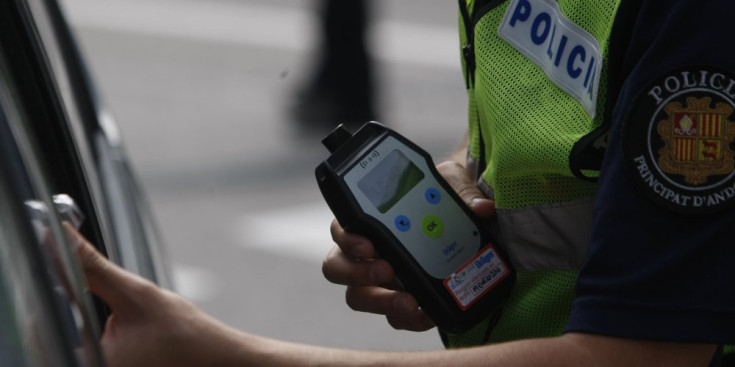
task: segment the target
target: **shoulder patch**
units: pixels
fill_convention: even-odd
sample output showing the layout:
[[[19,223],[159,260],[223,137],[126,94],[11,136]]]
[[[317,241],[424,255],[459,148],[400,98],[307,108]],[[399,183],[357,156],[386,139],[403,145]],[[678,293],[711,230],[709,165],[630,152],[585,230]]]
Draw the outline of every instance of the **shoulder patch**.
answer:
[[[623,132],[626,168],[632,178],[647,195],[659,204],[678,212],[693,214],[712,214],[735,206],[735,103],[735,78],[732,73],[710,67],[688,67],[669,72],[657,79],[637,97],[627,115]]]

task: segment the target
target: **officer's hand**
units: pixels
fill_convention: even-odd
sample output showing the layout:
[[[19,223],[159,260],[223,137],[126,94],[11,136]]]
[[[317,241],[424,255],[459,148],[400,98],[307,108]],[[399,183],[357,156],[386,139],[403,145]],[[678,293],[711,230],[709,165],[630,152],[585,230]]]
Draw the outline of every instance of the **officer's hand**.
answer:
[[[414,297],[401,289],[396,280],[393,268],[384,260],[378,258],[374,246],[367,238],[347,232],[334,220],[331,226],[332,238],[336,244],[325,258],[322,269],[325,277],[331,282],[347,286],[346,295],[346,303],[354,310],[385,315],[391,326],[395,328],[416,331],[426,331],[435,325],[419,307]],[[456,162],[446,162],[437,166],[440,173],[478,216],[487,220],[495,214],[494,203],[484,197],[466,173],[464,168]]]
[[[391,326],[397,329],[402,329],[414,331],[424,331],[434,327],[434,324],[419,307],[414,297],[407,293],[402,291],[396,280],[393,268],[384,260],[378,258],[373,245],[367,238],[347,232],[334,220],[331,226],[332,238],[337,245],[333,247],[325,259],[322,268],[324,276],[331,282],[347,286],[346,299],[348,306],[354,310],[385,315]]]
[[[465,168],[457,162],[451,161],[446,161],[437,165],[437,170],[470,208],[479,219],[486,220],[492,219],[495,215],[495,205],[493,201],[485,197],[483,193],[478,189],[476,184],[467,173]]]
[[[230,351],[237,348],[236,340],[242,335],[233,329],[208,316],[180,296],[160,288],[148,281],[124,270],[106,259],[71,226],[67,226],[67,230],[73,242],[78,245],[77,252],[80,259],[89,289],[103,300],[110,307],[112,314],[107,321],[101,343],[106,358],[109,366],[188,366],[221,365]]]

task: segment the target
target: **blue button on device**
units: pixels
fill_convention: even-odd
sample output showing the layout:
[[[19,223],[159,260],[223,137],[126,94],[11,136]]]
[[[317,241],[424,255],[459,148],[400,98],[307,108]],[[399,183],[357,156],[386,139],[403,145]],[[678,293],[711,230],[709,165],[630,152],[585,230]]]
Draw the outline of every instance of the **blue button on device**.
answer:
[[[397,216],[394,222],[396,228],[402,232],[407,232],[411,227],[411,223],[409,218],[404,215],[401,215]]]
[[[425,192],[425,197],[428,202],[432,204],[436,204],[440,202],[441,198],[441,194],[440,193],[437,189],[433,188],[428,188]]]

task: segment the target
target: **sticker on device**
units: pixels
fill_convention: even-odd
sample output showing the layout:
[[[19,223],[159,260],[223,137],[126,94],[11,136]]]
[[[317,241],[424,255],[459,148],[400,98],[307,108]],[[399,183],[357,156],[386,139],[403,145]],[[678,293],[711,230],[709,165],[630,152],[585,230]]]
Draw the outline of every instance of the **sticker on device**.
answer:
[[[491,244],[486,247],[473,258],[444,280],[444,285],[454,298],[462,310],[466,310],[477,300],[510,274],[509,269],[496,253]]]

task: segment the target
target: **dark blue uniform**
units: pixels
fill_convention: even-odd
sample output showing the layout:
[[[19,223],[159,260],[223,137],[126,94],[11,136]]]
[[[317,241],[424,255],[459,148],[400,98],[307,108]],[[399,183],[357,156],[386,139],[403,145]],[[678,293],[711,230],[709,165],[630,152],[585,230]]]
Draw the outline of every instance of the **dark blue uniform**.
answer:
[[[623,1],[615,26],[609,60],[610,82],[608,113],[611,126],[607,151],[602,166],[595,212],[593,236],[587,261],[579,277],[577,293],[567,330],[639,339],[722,344],[735,343],[735,157],[735,1],[684,1],[664,2],[644,1]]]

